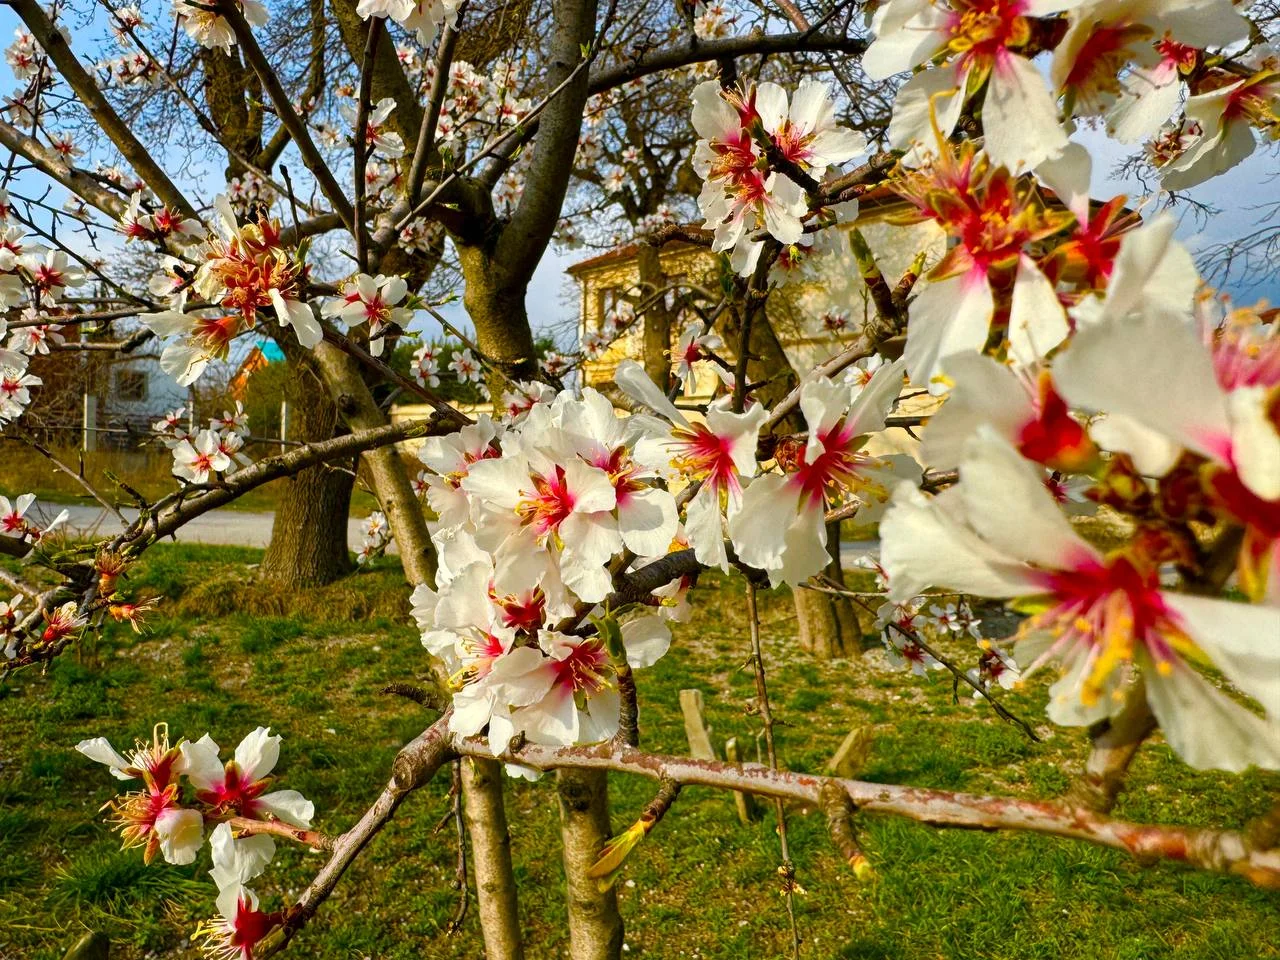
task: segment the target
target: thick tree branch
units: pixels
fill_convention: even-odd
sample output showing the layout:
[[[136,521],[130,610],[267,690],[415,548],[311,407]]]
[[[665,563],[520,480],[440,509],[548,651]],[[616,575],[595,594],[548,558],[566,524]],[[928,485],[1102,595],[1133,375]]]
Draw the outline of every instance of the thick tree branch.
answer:
[[[867,50],[868,42],[864,39],[835,34],[800,32],[776,35],[754,32],[745,36],[706,41],[690,38],[678,45],[643,54],[593,72],[588,82],[588,93],[595,94],[617,87],[644,76],[697,63],[756,54],[767,55],[804,52],[836,52],[859,56]]]
[[[406,439],[445,433],[458,428],[455,424],[442,417],[434,416],[426,421],[407,421],[366,429],[301,447],[257,462],[252,466],[228,476],[216,487],[163,508],[156,514],[141,516],[123,536],[123,542],[132,542],[147,537],[158,539],[172,534],[196,517],[236,499],[248,491],[280,477],[291,475],[313,465],[384,447]]]
[[[222,2],[218,8],[236,35],[246,61],[254,70],[268,95],[282,124],[287,128],[304,162],[334,210],[354,236],[354,210],[316,146],[305,123],[294,108],[292,101],[259,45],[237,2]]]
[[[588,91],[589,69],[582,69],[583,51],[593,39],[597,8],[596,0],[556,0],[554,11],[555,26],[551,41],[550,64],[546,78],[547,87],[560,90],[542,112],[521,200],[498,241],[495,259],[516,282],[527,284],[555,230],[570,180]]]
[[[842,789],[860,812],[890,814],[941,828],[1020,831],[1080,840],[1124,851],[1144,861],[1163,859],[1184,862],[1199,869],[1240,875],[1258,886],[1280,888],[1280,849],[1263,850],[1252,845],[1243,833],[1236,831],[1127,822],[1067,804],[851,780],[786,770],[774,771],[760,763],[735,764],[648,753],[612,743],[560,748],[528,744],[503,751],[497,759],[543,770],[585,769],[634,774],[656,780],[666,778],[680,784],[733,790],[815,806],[821,805],[823,787],[830,783]],[[455,739],[456,752],[466,756],[493,757],[484,739]]]
[[[33,36],[46,52],[63,78],[103,132],[112,142],[124,158],[164,204],[188,218],[199,219],[197,212],[107,100],[95,80],[85,69],[37,0],[11,0],[11,5],[31,31]]]
[[[127,207],[127,202],[117,194],[104,188],[97,179],[63,161],[58,154],[6,122],[0,119],[0,144],[29,161],[41,172],[65,187],[74,194],[115,220],[120,220]]]

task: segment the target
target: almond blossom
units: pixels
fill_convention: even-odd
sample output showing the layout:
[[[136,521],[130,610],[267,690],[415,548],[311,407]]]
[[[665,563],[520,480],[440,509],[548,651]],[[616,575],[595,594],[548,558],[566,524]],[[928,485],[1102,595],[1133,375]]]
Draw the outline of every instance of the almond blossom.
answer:
[[[252,957],[254,947],[282,918],[277,914],[266,914],[258,909],[258,898],[245,884],[261,874],[274,855],[275,846],[270,836],[262,835],[235,838],[230,824],[222,823],[213,830],[210,837],[213,867],[209,872],[219,891],[217,901],[218,916],[197,928],[195,939],[205,939],[205,953],[211,957],[241,960]]]
[[[373,107],[366,118],[366,124],[364,132],[356,131],[356,138],[362,141],[363,148],[367,151],[375,151],[386,159],[396,159],[404,155],[405,149],[403,141],[398,133],[387,129],[387,121],[396,106],[395,99],[383,96]],[[340,109],[343,116],[353,127],[359,118],[356,108],[349,104],[342,104]]]
[[[942,143],[940,156],[930,157],[920,170],[910,171],[895,190],[917,207],[916,220],[931,219],[958,241],[929,273],[910,306],[905,360],[912,382],[943,394],[950,385],[940,376],[948,356],[983,350],[995,321],[1002,320],[1030,343],[1053,346],[1068,334],[1066,318],[1052,286],[1026,248],[1056,233],[1072,222],[1071,212],[1049,210],[1039,199],[1032,183],[1016,178],[968,140],[957,147]]]
[[[201,46],[210,49],[220,49],[227,53],[236,43],[235,35],[227,20],[207,5],[194,3],[183,0],[173,0],[173,13],[189,37]],[[257,0],[233,0],[238,3],[245,20],[252,26],[261,26],[267,23],[269,16],[265,6]]]
[[[43,381],[38,377],[25,371],[25,362],[22,366],[0,365],[0,428],[6,423],[17,419],[23,414],[31,399],[30,388],[41,385]]]
[[[1251,155],[1257,146],[1253,130],[1258,127],[1272,137],[1280,130],[1280,72],[1274,59],[1249,76],[1218,88],[1189,97],[1185,106],[1186,118],[1203,132],[1182,154],[1170,160],[1160,168],[1162,186],[1169,190],[1184,190],[1204,182],[1227,171]]]
[[[21,594],[6,602],[0,600],[0,643],[3,643],[0,652],[6,660],[11,660],[16,657],[19,647],[19,636],[15,628],[20,621],[22,617],[19,607],[23,599]]]
[[[306,267],[296,262],[282,246],[279,223],[265,217],[241,227],[227,197],[220,194],[215,201],[218,231],[198,253],[201,261],[193,286],[209,303],[218,304],[227,315],[224,321],[229,327],[223,346],[237,333],[254,325],[259,311],[272,307],[280,326],[293,328],[300,344],[308,349],[314,347],[323,336],[322,329],[311,308],[301,298],[306,276]]]
[[[416,31],[418,42],[425,47],[430,45],[439,31],[444,26],[456,27],[463,0],[360,0],[356,9],[357,14],[364,19],[374,17],[391,18],[407,29]]]
[[[706,81],[694,89],[692,121],[699,138],[693,157],[694,170],[706,181],[697,202],[710,228],[716,231],[712,249],[718,252],[741,246],[749,262],[758,256],[759,245],[747,235],[760,224],[782,244],[794,243],[804,234],[801,219],[808,211],[804,190],[784,173],[760,168],[766,152],[754,140],[753,126],[760,125],[762,136],[766,136],[764,115],[777,130],[786,123],[786,93],[774,83],[754,85],[746,93],[726,93],[716,81]]]
[[[561,462],[531,445],[509,450],[516,445],[512,437],[504,446],[503,457],[475,462],[460,486],[470,498],[476,542],[495,557],[495,588],[503,593],[517,594],[537,586],[557,561],[563,581],[582,599],[595,603],[606,597],[612,585],[604,564],[623,547],[616,518],[617,496],[608,472],[571,456]],[[554,435],[555,427],[549,426],[551,442],[568,440]]]
[[[1106,116],[1113,129],[1122,124],[1125,143],[1153,136],[1177,109],[1180,97],[1179,68],[1195,66],[1200,49],[1228,47],[1248,38],[1249,23],[1228,0],[1094,0],[1068,11],[1069,29],[1054,50],[1050,74],[1055,87],[1069,98],[1075,116]]]
[[[483,371],[481,366],[469,349],[464,348],[456,352],[449,364],[449,369],[453,372],[460,383],[479,383],[483,378]]]
[[[1128,316],[1081,331],[1055,365],[1055,376],[1064,397],[1072,404],[1092,412],[1106,412],[1106,431],[1093,427],[1093,435],[1104,448],[1129,455],[1140,470],[1159,476],[1170,471],[1184,449],[1204,459],[1201,478],[1213,506],[1246,527],[1245,545],[1240,555],[1241,584],[1251,596],[1280,603],[1280,419],[1275,398],[1280,384],[1280,367],[1271,351],[1242,351],[1228,342],[1225,361],[1216,366],[1212,349],[1188,322],[1161,316]]]
[[[30,507],[36,500],[36,495],[32,493],[26,493],[16,497],[15,501],[11,502],[7,497],[0,495],[0,534],[22,538],[27,534],[30,525],[25,516]]]
[[[687,503],[684,532],[699,561],[728,573],[729,563],[725,544],[724,519],[733,517],[741,507],[745,482],[757,472],[756,449],[760,429],[769,412],[759,403],[742,413],[732,413],[730,398],[722,398],[710,404],[703,422],[691,423],[652,382],[639,364],[629,360],[621,362],[615,372],[615,382],[624,392],[666,418],[671,427],[637,442],[637,454],[651,463],[662,464],[672,478],[699,484],[697,491]]]
[[[31,282],[37,293],[38,302],[46,306],[55,306],[67,287],[80,287],[87,281],[83,270],[70,266],[68,255],[60,250],[47,250],[41,255],[35,252],[25,255],[21,259],[22,265],[31,277]]]
[[[467,425],[457,432],[440,437],[426,437],[418,448],[417,457],[429,470],[426,480],[428,504],[437,517],[431,525],[432,532],[456,529],[470,521],[470,501],[460,487],[471,466],[479,461],[497,457],[501,454],[495,442],[500,436],[500,430],[488,414],[481,414],[474,424]]]
[[[166,725],[160,724],[154,729],[151,743],[139,742],[127,758],[116,752],[104,737],[82,740],[76,747],[77,751],[96,761],[107,765],[114,777],[123,780],[141,779],[145,790],[127,793],[111,802],[112,820],[120,829],[125,848],[142,845],[144,862],[150,863],[158,851],[168,863],[185,864],[193,862],[203,841],[203,817],[200,811],[181,807],[179,777],[186,769],[179,747],[170,747]]]
[[[620,700],[615,680],[617,668],[600,636],[583,638],[543,629],[538,636],[538,647],[519,647],[496,662],[486,682],[499,690],[498,699],[507,709],[496,709],[489,721],[489,743],[503,747],[518,732],[532,742],[556,745],[597,742],[611,738],[618,731]],[[644,616],[621,624],[620,634],[628,665],[635,669],[650,666],[664,655],[670,644],[670,630],[658,616]]]
[[[526,421],[526,435],[556,462],[576,458],[603,471],[614,488],[617,530],[623,545],[640,556],[658,556],[665,552],[677,530],[676,508],[672,494],[654,484],[665,464],[661,458],[646,459],[642,439],[651,432],[652,425],[640,417],[621,418],[616,415],[612,403],[597,391],[586,388],[577,402],[559,399],[549,406],[543,405],[531,411]],[[542,433],[543,423],[554,426],[550,432]]]
[[[185,741],[179,745],[183,765],[181,771],[195,787],[197,799],[210,809],[210,815],[220,817],[233,815],[257,819],[279,819],[298,827],[309,828],[314,814],[314,805],[295,790],[266,791],[272,783],[270,775],[278,760],[282,736],[270,734],[269,728],[258,727],[243,738],[235,750],[233,759],[224,763],[219,757],[219,747],[207,733],[195,742]]]
[[[253,960],[255,947],[283,920],[283,914],[268,914],[258,909],[259,899],[250,889],[238,887],[219,897],[219,911],[226,911],[197,927],[192,939],[204,941],[203,950],[210,960]]]
[[[955,355],[946,361],[947,377],[955,383],[940,411],[931,420],[921,448],[924,462],[943,469],[958,466],[966,441],[984,425],[1010,442],[1025,457],[1048,467],[1069,472],[1086,472],[1094,463],[1098,453],[1083,424],[1071,416],[1066,403],[1057,391],[1050,370],[1016,371],[984,355],[975,353]]]
[[[723,381],[733,375],[712,359],[713,352],[722,348],[724,344],[721,336],[706,330],[706,325],[699,321],[693,321],[685,326],[673,351],[674,375],[682,384],[686,394],[693,394],[696,390],[696,364],[706,361],[711,362],[713,370]]]
[[[502,398],[504,423],[511,425],[520,425],[535,406],[552,402],[557,394],[553,387],[539,381],[514,382],[513,389],[502,392]]]
[[[746,487],[741,508],[727,525],[737,555],[745,564],[768,572],[772,584],[800,584],[829,565],[825,512],[831,503],[846,498],[861,502],[861,522],[870,522],[889,499],[891,484],[913,475],[918,478],[921,470],[909,457],[874,458],[860,452],[869,434],[882,430],[901,389],[904,364],[902,359],[881,368],[855,399],[851,386],[820,377],[802,385],[800,404],[809,432],[803,449],[777,459],[787,472],[763,474]]]
[[[929,670],[942,669],[942,664],[922,647],[918,637],[918,632],[926,618],[920,613],[921,598],[915,598],[911,601],[899,603],[887,600],[876,611],[876,626],[880,628],[880,638],[890,665],[897,669],[905,669],[919,677],[927,677]]]
[[[421,345],[413,354],[411,370],[416,381],[422,386],[435,389],[440,384],[439,373],[439,360],[440,348],[430,343]]]
[[[903,149],[928,138],[934,97],[950,101],[938,112],[941,137],[950,137],[967,97],[984,90],[981,108],[985,149],[993,163],[1015,170],[1032,168],[1061,152],[1067,142],[1054,99],[1038,69],[1022,52],[1032,48],[1033,26],[1029,18],[1044,17],[1081,6],[1086,0],[888,0],[876,9],[871,28],[876,37],[861,62],[871,80],[884,80],[931,60],[941,59],[943,65],[920,71],[898,91],[889,137],[892,146]]]
[[[934,585],[987,597],[1035,599],[1039,608],[1019,629],[1015,653],[1026,677],[1053,660],[1062,664],[1062,676],[1051,688],[1047,715],[1059,725],[1089,725],[1121,710],[1129,687],[1141,677],[1148,701],[1171,747],[1191,766],[1239,771],[1252,764],[1272,769],[1280,767],[1280,730],[1273,724],[1280,709],[1280,653],[1269,640],[1280,630],[1280,609],[1170,592],[1161,587],[1158,557],[1139,540],[1105,555],[1084,541],[1072,529],[1031,465],[995,433],[983,428],[967,445],[957,488],[931,500],[906,483],[900,486],[882,523],[882,560],[890,578],[890,597],[904,600]],[[1272,719],[1266,721],[1221,693],[1192,667],[1211,662],[1243,692],[1257,699]]]
[[[324,310],[326,316],[342,320],[349,329],[368,323],[369,351],[373,356],[381,356],[385,345],[384,330],[389,326],[404,327],[410,312],[400,305],[407,293],[407,285],[403,277],[378,275],[374,277],[361,273],[345,289],[341,298],[330,302]]]
[[[223,449],[222,437],[215,430],[201,430],[193,439],[183,439],[173,447],[174,464],[172,470],[173,474],[192,483],[201,484],[207,483],[212,475],[230,471],[233,460]]]

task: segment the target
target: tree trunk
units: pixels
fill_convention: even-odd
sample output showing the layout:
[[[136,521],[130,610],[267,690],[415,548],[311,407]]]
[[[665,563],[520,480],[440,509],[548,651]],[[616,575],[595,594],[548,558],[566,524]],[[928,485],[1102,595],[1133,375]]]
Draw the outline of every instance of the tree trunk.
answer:
[[[851,599],[799,587],[794,590],[794,602],[798,620],[800,648],[821,660],[836,659],[852,655],[861,649],[861,629]],[[827,524],[828,550],[832,558],[825,572],[829,578],[843,585],[843,573],[839,558],[840,544],[839,522]]]
[[[276,482],[283,490],[275,512],[271,539],[260,566],[260,576],[289,588],[313,587],[330,583],[349,573],[352,568],[348,547],[348,519],[355,471],[329,465],[318,465]],[[325,391],[317,388],[314,370],[295,345],[285,346],[290,371],[285,394],[291,408],[291,439],[307,442],[329,439],[339,431],[337,408]]]
[[[640,320],[643,333],[643,365],[650,379],[664,391],[668,389],[671,372],[670,354],[672,333],[672,317],[664,295],[646,309]],[[659,248],[642,242],[639,247],[638,260],[639,277],[643,298],[648,299],[667,282],[661,265]]]
[[[420,504],[412,486],[407,467],[395,445],[365,452],[364,458],[374,490],[385,514],[400,555],[406,578],[413,585],[435,583],[436,559]],[[377,405],[355,361],[332,344],[322,340],[314,350],[315,363],[342,419],[354,430],[386,425],[388,417]]]
[[[586,875],[611,835],[606,772],[591,770],[562,770],[557,773],[562,829],[563,856],[570,935],[570,960],[617,960],[621,955],[623,927],[614,890],[599,891],[596,880]]]
[[[465,758],[462,762],[462,777],[467,828],[471,841],[479,913],[487,960],[524,960],[516,892],[511,862],[510,839],[503,802],[502,767],[498,761]]]

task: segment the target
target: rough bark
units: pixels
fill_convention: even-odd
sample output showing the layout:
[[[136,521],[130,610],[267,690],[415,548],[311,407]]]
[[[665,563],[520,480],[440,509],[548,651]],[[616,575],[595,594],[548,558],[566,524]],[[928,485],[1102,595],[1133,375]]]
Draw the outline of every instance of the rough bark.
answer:
[[[794,591],[794,602],[798,620],[800,647],[818,659],[828,660],[851,656],[860,649],[861,631],[855,609],[850,599],[812,590],[799,588]],[[828,577],[843,585],[843,574],[839,558],[840,541],[839,522],[827,524],[828,550],[832,558],[825,572]]]
[[[509,832],[504,808],[501,764],[494,760],[473,759],[462,762],[462,773],[467,831],[471,839],[478,909],[487,960],[523,960],[523,952],[516,891],[512,869]]]
[[[348,519],[354,480],[353,462],[313,466],[279,483],[284,487],[274,517],[271,539],[260,566],[260,576],[287,587],[300,588],[324,585],[340,578],[352,570],[348,546]],[[332,438],[338,429],[338,409],[321,385],[316,383],[316,376],[304,352],[294,347],[286,348],[291,371],[285,393],[291,408],[291,440],[316,441]]]
[[[521,200],[507,223],[500,226],[494,216],[489,195],[465,197],[472,226],[465,235],[455,236],[465,281],[464,303],[476,330],[477,346],[507,375],[516,379],[530,379],[537,365],[525,301],[528,284],[555,231],[572,172],[589,80],[588,70],[575,71],[594,35],[597,5],[595,0],[555,0],[545,85],[551,91],[563,85],[541,116]]]
[[[413,490],[407,466],[393,446],[366,452],[364,457],[374,489],[396,542],[408,581],[413,584],[435,584],[436,558],[419,502]],[[314,350],[316,364],[340,415],[352,430],[362,430],[387,424],[388,418],[376,403],[354,359],[327,341],[322,341]]]
[[[671,367],[670,354],[673,318],[664,296],[649,304],[641,319],[643,335],[643,360],[645,371],[653,381],[665,390],[668,385]],[[661,264],[659,248],[648,244],[640,244],[638,258],[639,278],[644,298],[649,299],[666,284],[666,277]]]
[[[604,844],[611,836],[607,788],[607,775],[604,771],[582,770],[563,770],[557,773],[557,787],[561,814],[563,853],[570,934],[570,957],[574,960],[616,960],[621,954],[623,927],[614,890],[600,891],[595,880],[587,872],[596,861]]]
[[[262,146],[263,114],[257,100],[248,94],[260,94],[261,86],[255,74],[243,65],[238,52],[233,48],[230,52],[202,48],[200,52],[205,100],[212,118],[226,144],[228,161],[225,173],[228,179],[245,175],[247,168],[237,156],[257,158]]]

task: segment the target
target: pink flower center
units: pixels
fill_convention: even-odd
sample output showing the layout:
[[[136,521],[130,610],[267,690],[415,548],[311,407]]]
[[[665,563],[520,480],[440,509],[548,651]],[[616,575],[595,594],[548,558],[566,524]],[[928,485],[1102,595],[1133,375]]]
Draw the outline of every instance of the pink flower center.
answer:
[[[564,468],[557,466],[551,476],[532,475],[531,480],[534,486],[534,496],[519,503],[515,509],[523,524],[532,526],[539,536],[558,531],[559,526],[573,511],[575,497],[566,484]]]
[[[555,686],[567,693],[580,694],[588,698],[609,686],[609,663],[607,654],[597,641],[589,640],[574,646],[565,658],[551,661],[551,666],[555,674]]]
[[[1082,558],[1068,570],[1041,572],[1038,577],[1052,606],[1024,622],[1018,635],[1047,631],[1055,638],[1051,647],[1027,669],[1028,674],[1052,656],[1087,657],[1079,696],[1085,705],[1097,703],[1116,667],[1132,662],[1136,648],[1141,645],[1162,672],[1169,671],[1178,655],[1195,654],[1196,648],[1166,604],[1160,591],[1157,566],[1121,553],[1102,562],[1090,557]]]
[[[676,468],[696,479],[702,479],[715,492],[728,491],[734,494],[740,493],[741,488],[736,467],[733,461],[730,439],[716,434],[703,424],[693,424],[689,429],[673,429],[672,436],[681,449],[674,461]]]
[[[794,473],[790,475],[789,482],[801,490],[801,508],[820,509],[825,502],[827,491],[858,486],[858,469],[868,461],[856,452],[855,446],[856,434],[842,421],[818,437],[824,450],[810,463],[801,462]]]
[[[269,779],[250,781],[244,779],[238,764],[233,760],[226,764],[223,782],[210,790],[197,792],[197,798],[202,802],[214,807],[214,814],[219,816],[233,813],[247,817],[255,817],[261,808],[257,798],[264,792],[269,784]]]
[[[620,507],[626,506],[633,494],[647,487],[636,478],[639,468],[630,457],[625,447],[620,446],[607,454],[601,453],[592,459],[592,465],[605,471],[614,487],[616,503]]]

